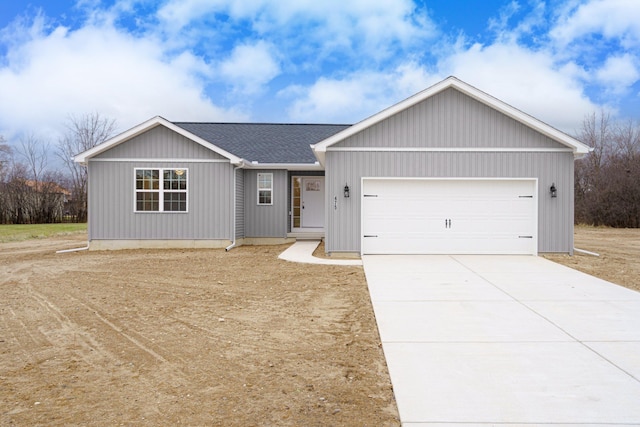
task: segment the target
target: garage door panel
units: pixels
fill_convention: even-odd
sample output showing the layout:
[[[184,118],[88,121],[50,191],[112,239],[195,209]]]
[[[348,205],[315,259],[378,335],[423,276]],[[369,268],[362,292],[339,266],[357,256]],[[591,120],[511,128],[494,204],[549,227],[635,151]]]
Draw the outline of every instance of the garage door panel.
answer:
[[[363,214],[362,231],[363,235],[362,248],[363,253],[379,254],[390,253],[462,253],[503,254],[514,253],[527,254],[536,253],[537,213],[536,180],[404,180],[364,179],[363,184],[363,195],[362,204]]]

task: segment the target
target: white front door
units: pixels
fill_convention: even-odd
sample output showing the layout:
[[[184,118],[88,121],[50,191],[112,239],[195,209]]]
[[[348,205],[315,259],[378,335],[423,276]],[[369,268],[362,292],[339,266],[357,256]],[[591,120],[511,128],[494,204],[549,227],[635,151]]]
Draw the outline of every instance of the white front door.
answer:
[[[317,231],[324,228],[324,176],[293,176],[291,186],[292,199],[291,203],[292,209],[291,213],[292,217],[292,221],[291,225],[292,231]]]
[[[324,177],[301,177],[300,223],[302,228],[324,228]]]

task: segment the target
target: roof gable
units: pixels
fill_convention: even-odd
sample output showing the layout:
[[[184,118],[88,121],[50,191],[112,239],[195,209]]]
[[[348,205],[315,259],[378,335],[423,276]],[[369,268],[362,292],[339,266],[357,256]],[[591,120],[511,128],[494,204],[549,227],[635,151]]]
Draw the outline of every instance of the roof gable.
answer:
[[[85,163],[92,158],[133,138],[158,126],[163,126],[195,142],[228,159],[233,164],[240,164],[243,159],[211,143],[196,135],[195,135],[159,116],[153,118],[106,141],[86,151],[75,156],[74,161],[80,163]]]
[[[313,152],[320,161],[324,164],[324,156],[327,148],[418,104],[423,101],[450,88],[453,88],[466,95],[486,105],[571,149],[577,157],[589,152],[589,147],[568,135],[501,101],[454,77],[450,77],[442,81],[354,125],[312,146]]]

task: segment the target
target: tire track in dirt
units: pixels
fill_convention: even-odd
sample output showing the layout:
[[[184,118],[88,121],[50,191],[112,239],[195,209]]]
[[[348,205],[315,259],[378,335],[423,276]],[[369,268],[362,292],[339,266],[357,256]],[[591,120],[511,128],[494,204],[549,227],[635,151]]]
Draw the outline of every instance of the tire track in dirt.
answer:
[[[105,355],[109,354],[109,359],[120,360],[103,349],[101,345],[91,335],[86,333],[80,325],[70,319],[63,311],[44,295],[35,291],[30,285],[27,290],[39,303],[53,315],[63,331],[69,332],[82,338],[87,348],[98,350]],[[123,338],[130,343],[136,348],[151,356],[151,357],[160,362],[167,363],[167,359],[146,346],[100,314],[96,308],[90,306],[86,303],[81,301],[67,292],[64,296],[68,301],[73,300],[79,305],[83,307],[96,318],[119,336]]]
[[[96,318],[97,318],[115,332],[127,340],[135,346],[150,355],[157,360],[164,363],[169,363],[167,359],[162,356],[136,339],[132,336],[100,314],[97,310],[82,302],[76,299],[80,305],[86,308],[87,310],[92,311]]]
[[[96,372],[104,372],[105,368],[113,371],[112,378],[119,378],[129,384],[134,377],[140,390],[155,390],[160,397],[152,398],[148,395],[145,407],[147,415],[154,414],[161,416],[166,416],[159,402],[173,397],[178,390],[188,389],[194,381],[190,381],[181,366],[186,365],[187,361],[180,360],[175,363],[149,347],[114,323],[90,304],[67,292],[56,295],[63,299],[70,307],[75,307],[74,314],[80,319],[78,323],[65,314],[63,310],[45,295],[29,287],[29,292],[33,299],[47,310],[56,326],[48,331],[50,340],[60,349],[71,350]],[[93,319],[110,333],[98,334],[89,319]],[[121,348],[115,344],[119,340],[129,345]],[[157,363],[150,366],[146,363],[147,357]],[[48,358],[58,350],[47,353]],[[121,353],[115,352],[116,347],[122,349]],[[88,332],[89,328],[94,332]]]
[[[52,346],[75,349],[77,354],[87,363],[92,367],[97,368],[103,364],[104,359],[111,361],[119,361],[117,357],[107,350],[78,324],[71,319],[57,306],[48,298],[43,294],[34,290],[31,286],[27,286],[28,295],[32,298],[52,316],[56,326],[48,322],[47,333],[43,332]]]
[[[151,371],[155,372],[149,377],[139,379],[148,384],[150,388],[156,388],[164,384],[169,388],[184,387],[189,385],[188,376],[184,371],[182,367],[188,365],[188,360],[183,359],[174,354],[168,357],[146,345],[140,339],[133,336],[134,333],[143,339],[147,339],[140,332],[132,331],[126,331],[122,328],[107,318],[107,315],[103,313],[97,308],[90,303],[68,293],[64,297],[69,301],[73,301],[77,306],[81,306],[92,318],[96,319],[112,333],[118,338],[131,345],[131,349],[123,350],[123,354],[127,351],[140,352],[142,356],[146,355],[150,357],[158,363],[163,364],[162,368],[155,368]],[[140,372],[144,367],[144,357],[137,356],[132,359],[136,361],[137,368]],[[118,364],[122,364],[122,360],[118,357],[114,357]],[[109,339],[109,347],[114,348],[113,340]]]
[[[12,363],[20,362],[24,365],[31,363],[35,363],[36,359],[34,350],[40,348],[49,343],[43,336],[39,337],[35,336],[30,329],[10,306],[7,310],[10,315],[0,315],[2,322],[4,332],[0,339],[9,347],[20,350],[20,361],[13,360]],[[10,334],[4,337],[4,333]],[[6,312],[3,308],[2,313]],[[16,332],[21,330],[21,333]]]

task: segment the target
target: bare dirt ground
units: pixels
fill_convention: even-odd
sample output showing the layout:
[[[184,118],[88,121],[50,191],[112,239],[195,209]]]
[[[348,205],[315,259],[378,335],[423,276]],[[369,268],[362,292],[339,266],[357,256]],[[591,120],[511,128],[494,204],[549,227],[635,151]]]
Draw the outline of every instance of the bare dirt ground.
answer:
[[[618,229],[603,227],[575,226],[575,247],[592,252],[599,253],[599,257],[576,253],[573,257],[566,255],[545,255],[545,257],[554,261],[614,283],[636,290],[640,291],[640,229]]]
[[[221,250],[144,250],[55,254],[54,250],[83,246],[87,236],[82,235],[0,244],[0,425],[35,426],[87,425],[328,426],[399,426],[397,411],[362,268],[295,264],[276,259],[285,246],[239,247],[227,253]]]

